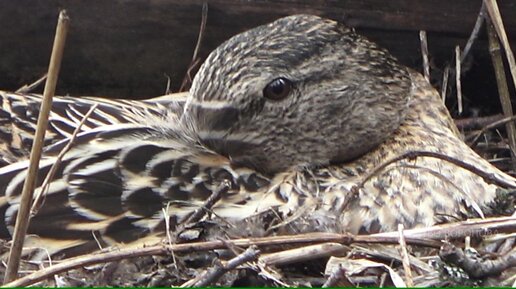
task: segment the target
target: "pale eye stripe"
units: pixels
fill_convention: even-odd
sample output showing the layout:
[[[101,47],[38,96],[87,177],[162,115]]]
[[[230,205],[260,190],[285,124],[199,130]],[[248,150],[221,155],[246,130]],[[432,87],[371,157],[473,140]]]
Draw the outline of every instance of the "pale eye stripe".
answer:
[[[200,139],[204,140],[213,139],[225,139],[228,137],[228,133],[227,130],[216,131],[212,130],[201,130],[203,131],[198,131],[197,133]]]
[[[204,100],[202,101],[198,101],[195,99],[191,99],[189,103],[188,104],[192,106],[196,106],[201,108],[204,109],[216,109],[233,108],[234,106],[226,101],[212,100],[208,101]]]

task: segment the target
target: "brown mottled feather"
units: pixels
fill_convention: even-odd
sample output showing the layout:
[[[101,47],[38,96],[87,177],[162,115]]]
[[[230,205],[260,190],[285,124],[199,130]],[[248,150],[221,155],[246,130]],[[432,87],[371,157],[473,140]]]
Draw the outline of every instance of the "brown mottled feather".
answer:
[[[419,73],[412,72],[412,96],[406,121],[384,143],[374,150],[353,162],[314,170],[315,182],[311,182],[314,178],[305,174],[296,184],[303,191],[314,191],[318,186],[319,196],[314,196],[315,210],[321,210],[320,216],[325,216],[337,223],[333,230],[359,233],[395,230],[400,222],[410,228],[421,226],[428,226],[446,221],[462,219],[466,216],[481,215],[481,209],[494,199],[498,186],[486,182],[482,177],[444,160],[427,157],[418,157],[412,160],[407,159],[390,164],[369,179],[359,191],[358,196],[351,193],[353,187],[361,183],[366,176],[376,167],[391,159],[411,151],[426,151],[437,152],[475,166],[486,173],[515,186],[515,180],[497,169],[479,156],[461,140],[455,125],[437,93]]]

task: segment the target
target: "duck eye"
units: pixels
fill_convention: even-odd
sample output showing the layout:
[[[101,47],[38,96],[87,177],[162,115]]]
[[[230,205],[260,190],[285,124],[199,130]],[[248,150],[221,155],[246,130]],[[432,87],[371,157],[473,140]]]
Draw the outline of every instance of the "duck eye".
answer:
[[[288,96],[291,91],[292,91],[293,85],[291,81],[285,78],[278,78],[273,80],[269,83],[267,85],[264,89],[263,92],[263,96],[268,99],[275,100],[281,100]]]

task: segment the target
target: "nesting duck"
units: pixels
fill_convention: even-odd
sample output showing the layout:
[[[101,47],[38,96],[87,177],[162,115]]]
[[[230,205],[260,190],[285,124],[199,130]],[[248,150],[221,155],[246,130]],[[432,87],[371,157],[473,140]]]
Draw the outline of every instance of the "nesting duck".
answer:
[[[162,238],[167,227],[172,231],[224,184],[227,188],[204,219],[218,225],[219,230],[238,224],[241,234],[268,234],[285,232],[322,231],[369,233],[396,229],[398,224],[411,228],[464,218],[471,214],[483,216],[486,207],[495,197],[498,187],[516,187],[515,180],[494,167],[471,150],[462,140],[438,94],[420,74],[405,67],[387,52],[342,24],[315,16],[296,14],[234,36],[213,51],[199,70],[187,95],[162,97],[145,101],[57,98],[54,103],[45,153],[40,165],[37,193],[41,192],[44,179],[62,149],[69,143],[72,132],[90,108],[96,105],[93,115],[87,119],[71,148],[64,156],[47,188],[37,213],[31,220],[27,244],[44,247],[51,253],[77,254],[115,244]],[[23,159],[30,145],[40,97],[1,92],[2,149],[0,155],[6,165],[0,169],[0,237],[9,239],[13,230],[21,190],[29,162]],[[489,180],[470,170],[468,165],[491,176]],[[272,212],[275,220],[259,218]]]

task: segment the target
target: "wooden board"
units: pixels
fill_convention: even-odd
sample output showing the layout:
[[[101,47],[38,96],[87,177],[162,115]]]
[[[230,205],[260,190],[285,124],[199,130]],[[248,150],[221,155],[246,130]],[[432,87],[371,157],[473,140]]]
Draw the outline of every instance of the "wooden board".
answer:
[[[82,95],[86,94],[142,98],[163,94],[170,76],[172,90],[178,89],[191,59],[198,35],[203,1],[165,0],[48,0],[26,1],[3,1],[0,11],[0,88],[13,90],[38,78],[46,71],[58,12],[62,8],[66,8],[72,20],[62,71],[58,85],[58,94]],[[294,0],[272,1],[213,0],[208,2],[209,9],[206,29],[200,52],[201,57],[205,57],[213,48],[232,35],[289,14],[304,13],[317,14],[344,22],[386,47],[405,64],[420,69],[420,48],[418,32],[422,29],[427,30],[432,61],[438,66],[452,60],[455,45],[464,45],[474,24],[482,1],[462,0],[438,0],[430,1],[396,0],[328,1]],[[516,38],[516,1],[498,1],[511,39]],[[487,52],[486,38],[484,33],[474,49],[474,64],[491,64]]]

